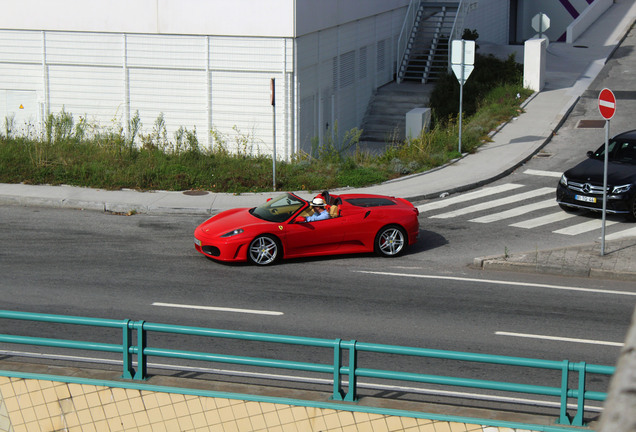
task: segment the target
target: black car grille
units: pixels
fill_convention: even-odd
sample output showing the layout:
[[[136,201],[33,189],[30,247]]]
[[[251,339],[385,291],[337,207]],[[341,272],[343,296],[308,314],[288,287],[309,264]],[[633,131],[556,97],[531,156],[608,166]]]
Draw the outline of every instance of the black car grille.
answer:
[[[213,246],[203,246],[202,249],[203,252],[211,256],[217,257],[220,256],[220,251],[217,247]]]
[[[568,179],[568,188],[574,191],[586,194],[587,195],[603,195],[603,185],[595,185],[588,183],[579,183]],[[608,186],[607,191],[609,193],[612,187]]]

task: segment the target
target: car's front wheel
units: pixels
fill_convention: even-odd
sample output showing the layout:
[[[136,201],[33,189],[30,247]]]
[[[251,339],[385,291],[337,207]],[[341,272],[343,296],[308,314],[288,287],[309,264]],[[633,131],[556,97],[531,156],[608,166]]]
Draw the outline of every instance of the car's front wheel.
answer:
[[[395,257],[402,253],[407,245],[407,237],[405,231],[400,227],[396,225],[390,225],[382,228],[376,235],[374,247],[376,253],[381,256],[386,257]]]
[[[257,265],[269,265],[275,263],[278,259],[281,252],[280,244],[277,239],[269,235],[262,235],[255,238],[250,244],[248,250],[248,261]]]

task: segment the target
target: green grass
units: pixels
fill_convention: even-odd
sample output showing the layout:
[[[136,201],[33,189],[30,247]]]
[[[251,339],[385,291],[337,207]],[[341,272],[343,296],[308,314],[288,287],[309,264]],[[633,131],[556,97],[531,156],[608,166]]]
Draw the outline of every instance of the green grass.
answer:
[[[235,128],[233,136],[223,136],[216,130],[211,131],[216,144],[210,150],[199,147],[196,131],[180,128],[171,140],[167,135],[163,115],[158,117],[149,135],[140,134],[141,126],[138,114],[131,119],[129,126],[132,138],[125,135],[121,126],[104,129],[88,124],[82,117],[76,122],[71,114],[63,111],[46,119],[44,137],[31,132],[25,137],[13,135],[11,119],[7,119],[0,135],[0,183],[62,184],[109,189],[129,188],[143,190],[203,190],[234,193],[272,191],[272,158],[267,156],[249,154],[253,138]],[[434,117],[434,127],[415,139],[390,143],[383,155],[371,155],[360,150],[357,146],[361,131],[354,129],[345,133],[341,143],[328,142],[321,147],[315,141],[311,153],[298,155],[290,162],[277,161],[276,190],[311,190],[330,189],[347,186],[358,187],[375,184],[404,175],[428,170],[458,157],[458,123],[450,95],[458,91],[457,80],[449,76],[438,85],[432,98]],[[469,94],[463,123],[462,152],[472,152],[488,140],[488,133],[502,123],[520,114],[520,103],[533,92],[522,87],[519,67],[510,59],[502,65],[493,59],[481,60],[491,70],[496,69],[500,72],[489,77],[486,70],[482,72],[482,79]],[[227,151],[228,142],[233,142],[241,151],[234,153]],[[142,145],[132,145],[135,138]]]

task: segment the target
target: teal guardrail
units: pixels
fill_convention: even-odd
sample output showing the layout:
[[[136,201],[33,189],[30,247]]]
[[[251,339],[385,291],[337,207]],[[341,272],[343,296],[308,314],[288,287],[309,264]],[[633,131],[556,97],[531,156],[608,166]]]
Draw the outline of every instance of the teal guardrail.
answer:
[[[158,357],[183,359],[323,373],[333,376],[332,400],[356,401],[357,379],[363,377],[454,386],[550,396],[560,398],[560,414],[557,423],[583,427],[586,400],[602,401],[606,400],[607,393],[586,390],[586,379],[589,374],[613,375],[616,367],[588,364],[584,362],[556,361],[398,346],[329,339],[290,336],[152,323],[141,321],[92,318],[0,310],[0,318],[120,329],[122,336],[122,344],[113,344],[74,340],[0,334],[0,342],[117,353],[121,353],[123,358],[123,379],[142,380],[147,378],[148,357]],[[484,380],[365,368],[358,366],[358,355],[362,352],[379,353],[542,369],[561,371],[560,385],[554,387]],[[333,362],[325,364],[168,349],[148,346],[148,334],[153,332],[305,346],[333,349]],[[571,417],[568,412],[568,401],[571,397],[577,400],[576,414]],[[569,388],[570,372],[578,373],[577,388]],[[137,368],[135,371],[133,360],[137,356]],[[347,364],[343,365],[344,357],[348,358]]]

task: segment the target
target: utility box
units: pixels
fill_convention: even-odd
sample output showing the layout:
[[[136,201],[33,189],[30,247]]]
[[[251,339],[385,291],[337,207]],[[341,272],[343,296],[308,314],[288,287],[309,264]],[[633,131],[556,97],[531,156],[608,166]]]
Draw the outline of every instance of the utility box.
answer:
[[[428,131],[430,126],[431,114],[431,108],[414,108],[406,114],[406,119],[405,134],[406,138],[410,139],[417,138],[421,133],[424,130]]]
[[[523,79],[524,87],[528,88],[537,92],[542,90],[545,84],[546,56],[547,40],[543,38],[528,39],[524,45],[524,77]]]

